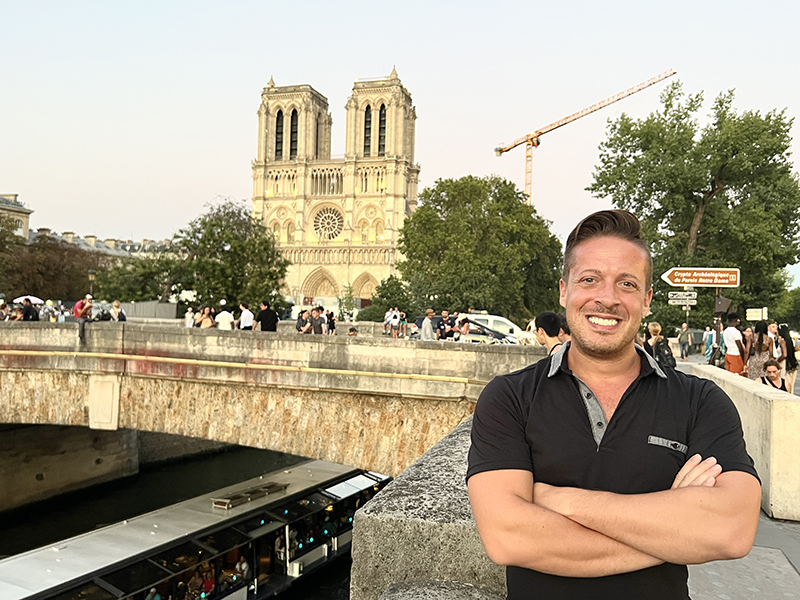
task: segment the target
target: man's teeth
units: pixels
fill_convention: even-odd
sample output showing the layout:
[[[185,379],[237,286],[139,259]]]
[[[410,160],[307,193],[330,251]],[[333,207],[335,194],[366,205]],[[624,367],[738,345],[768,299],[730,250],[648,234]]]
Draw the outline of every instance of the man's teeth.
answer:
[[[595,324],[603,326],[613,326],[617,324],[619,320],[613,319],[605,319],[594,317],[589,317],[589,321]]]

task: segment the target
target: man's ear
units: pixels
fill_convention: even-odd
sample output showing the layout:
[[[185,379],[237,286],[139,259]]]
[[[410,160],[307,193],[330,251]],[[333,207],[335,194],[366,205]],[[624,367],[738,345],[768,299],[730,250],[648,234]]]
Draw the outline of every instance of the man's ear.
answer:
[[[566,284],[563,279],[559,279],[559,284],[560,298],[559,302],[562,307],[566,308]]]

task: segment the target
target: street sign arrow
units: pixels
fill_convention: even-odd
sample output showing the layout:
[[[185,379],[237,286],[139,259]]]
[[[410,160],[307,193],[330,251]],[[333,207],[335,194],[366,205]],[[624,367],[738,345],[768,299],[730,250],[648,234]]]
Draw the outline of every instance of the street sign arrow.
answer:
[[[740,272],[738,268],[685,267],[674,267],[661,275],[661,279],[673,286],[718,287],[739,287],[740,283]]]
[[[693,299],[697,298],[697,292],[668,292],[668,299]]]
[[[680,299],[669,299],[668,301],[669,305],[696,305],[698,300],[694,299],[682,298]]]

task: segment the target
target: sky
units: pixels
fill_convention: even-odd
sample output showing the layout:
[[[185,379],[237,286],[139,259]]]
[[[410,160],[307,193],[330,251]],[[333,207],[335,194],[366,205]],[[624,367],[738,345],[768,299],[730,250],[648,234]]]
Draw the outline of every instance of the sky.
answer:
[[[673,67],[687,92],[705,91],[705,114],[717,93],[734,88],[738,110],[786,109],[791,118],[800,111],[800,82],[798,78],[800,3],[720,1],[625,2],[621,1],[407,1],[400,3],[342,1],[254,1],[24,2],[0,0],[3,39],[0,54],[0,193],[15,193],[33,212],[30,226],[121,239],[165,239],[198,215],[219,196],[250,200],[260,94],[272,75],[277,85],[310,84],[327,98],[333,119],[333,155],[344,154],[345,103],[357,78],[387,76],[395,66],[417,109],[416,158],[421,165],[420,190],[441,178],[498,174],[524,187],[524,145],[497,159],[492,149]],[[562,241],[582,216],[611,205],[586,193],[608,122],[624,112],[641,118],[658,108],[664,82],[544,136],[534,155],[533,201]],[[800,264],[789,270],[800,285]]]

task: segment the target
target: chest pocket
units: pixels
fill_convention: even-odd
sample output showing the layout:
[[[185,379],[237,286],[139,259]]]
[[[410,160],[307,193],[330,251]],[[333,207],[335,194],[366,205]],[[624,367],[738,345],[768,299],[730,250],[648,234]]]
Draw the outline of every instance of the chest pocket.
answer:
[[[688,451],[688,447],[687,445],[677,441],[671,440],[661,437],[650,435],[648,438],[648,444],[668,448],[676,451],[682,453],[685,457]]]

